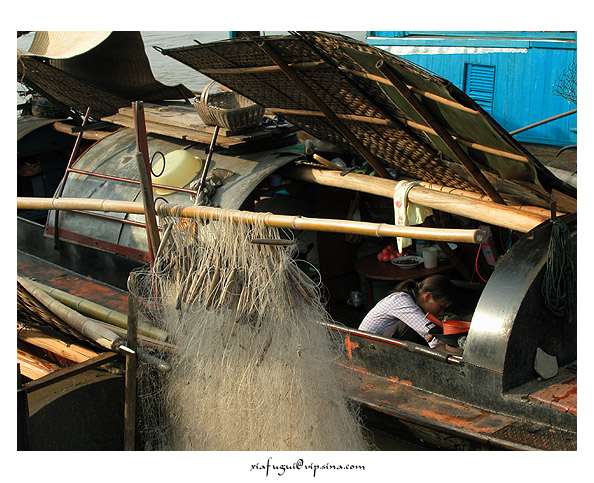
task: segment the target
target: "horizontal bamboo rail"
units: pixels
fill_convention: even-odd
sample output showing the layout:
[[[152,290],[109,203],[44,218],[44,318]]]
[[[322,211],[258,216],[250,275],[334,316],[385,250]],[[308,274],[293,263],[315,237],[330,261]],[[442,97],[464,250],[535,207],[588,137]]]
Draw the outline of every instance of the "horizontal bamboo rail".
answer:
[[[268,72],[281,72],[281,68],[277,65],[264,65],[266,66],[247,67],[225,68],[213,68],[201,69],[201,73],[208,76],[210,74],[241,75]],[[322,61],[310,61],[312,62],[291,63],[287,64],[294,69],[310,69],[326,64]]]
[[[423,186],[416,186],[410,189],[408,196],[409,201],[416,204],[438,210],[462,216],[497,226],[511,229],[524,233],[529,231],[551,217],[543,214],[525,212],[513,207],[498,204],[484,199],[486,195],[478,195],[481,199],[470,198],[433,189]],[[345,176],[335,171],[303,167],[293,167],[283,170],[283,174],[292,178],[328,186],[353,190],[384,197],[392,198],[397,181],[351,173]],[[435,186],[428,183],[420,183],[429,186]]]
[[[404,237],[414,239],[460,243],[482,243],[485,233],[477,229],[459,229],[431,228],[412,226],[400,226],[381,223],[374,223],[334,219],[310,218],[299,216],[281,215],[190,205],[173,205],[160,201],[155,205],[158,216],[176,216],[190,218],[217,219],[229,219],[234,222],[239,222],[248,224],[263,223],[271,227],[350,234],[379,237]],[[108,211],[123,213],[143,214],[142,203],[135,202],[79,198],[30,198],[18,197],[17,202],[17,208],[24,209],[39,209]]]
[[[481,115],[477,110],[465,106],[452,100],[444,98],[435,94],[422,90],[408,84],[407,87],[417,94],[437,102],[468,113],[476,115]],[[385,77],[345,68],[340,68],[343,72],[380,83],[391,85],[389,81]]]

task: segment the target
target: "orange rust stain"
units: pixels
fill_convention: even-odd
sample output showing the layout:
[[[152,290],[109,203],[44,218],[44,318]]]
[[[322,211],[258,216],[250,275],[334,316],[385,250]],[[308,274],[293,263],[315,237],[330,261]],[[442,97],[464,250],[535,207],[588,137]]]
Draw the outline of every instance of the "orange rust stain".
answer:
[[[538,392],[531,394],[530,397],[532,400],[556,409],[563,412],[567,412],[571,414],[577,414],[577,377],[573,377],[565,381],[548,387]]]
[[[352,360],[352,349],[358,348],[360,344],[351,341],[350,338],[350,334],[345,335],[345,345],[347,352],[348,358]]]
[[[412,386],[413,385],[412,381],[404,380],[399,380],[401,379],[396,376],[395,376],[388,378],[391,382],[396,383],[402,385],[408,386]]]
[[[482,426],[475,424],[466,418],[456,416],[442,412],[439,412],[431,410],[422,410],[418,412],[421,416],[434,421],[438,421],[455,426],[473,430],[473,431],[490,433],[502,428],[502,426],[490,427]]]

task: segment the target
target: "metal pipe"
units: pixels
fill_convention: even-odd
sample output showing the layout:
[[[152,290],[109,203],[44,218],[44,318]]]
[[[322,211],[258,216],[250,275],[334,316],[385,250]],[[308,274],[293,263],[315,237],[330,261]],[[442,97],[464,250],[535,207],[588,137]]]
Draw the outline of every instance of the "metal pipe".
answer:
[[[140,185],[140,181],[108,175],[81,170],[72,168],[70,172],[78,174],[86,175],[103,179],[118,181],[131,184]],[[176,187],[167,185],[163,185],[155,183],[152,183],[153,188],[159,188],[171,190],[191,194],[196,194],[196,191],[191,189],[181,188]]]
[[[83,132],[81,130],[77,135],[72,152],[68,161],[66,169],[63,178],[62,178],[54,196],[58,198],[62,196],[68,174],[76,158],[80,145],[81,140],[83,136]],[[55,228],[54,233],[54,248],[59,249],[59,211],[56,211],[54,224]],[[90,115],[90,107],[87,107],[82,123],[83,128],[86,124]]]

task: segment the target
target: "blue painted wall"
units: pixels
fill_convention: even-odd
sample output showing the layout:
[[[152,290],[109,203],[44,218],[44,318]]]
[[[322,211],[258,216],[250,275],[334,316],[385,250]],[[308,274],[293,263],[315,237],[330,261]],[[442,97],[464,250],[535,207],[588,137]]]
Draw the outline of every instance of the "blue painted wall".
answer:
[[[368,43],[387,50],[445,78],[477,100],[506,131],[512,131],[576,108],[578,106],[552,91],[559,76],[577,59],[577,32],[418,32],[396,31],[369,31],[367,39]],[[577,143],[577,115],[574,114],[514,136],[518,141],[562,146]],[[483,84],[488,88],[492,79],[491,93],[479,92]],[[471,85],[478,86],[479,91],[469,92]],[[469,82],[469,75],[476,73],[480,74]],[[492,104],[481,99],[491,96]]]

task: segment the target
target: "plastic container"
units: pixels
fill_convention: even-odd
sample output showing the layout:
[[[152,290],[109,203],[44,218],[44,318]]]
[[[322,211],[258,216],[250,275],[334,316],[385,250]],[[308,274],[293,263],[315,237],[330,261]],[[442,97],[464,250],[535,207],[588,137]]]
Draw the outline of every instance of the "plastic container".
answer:
[[[153,173],[152,180],[152,184],[165,185],[180,188],[184,187],[188,184],[200,173],[203,164],[201,160],[186,150],[181,149],[170,152],[165,157],[165,164],[163,168],[163,157],[159,157],[155,162],[152,168]],[[162,188],[154,188],[154,193],[159,196],[166,196],[175,192],[175,191]],[[155,176],[155,174],[160,174],[160,176]]]
[[[428,269],[436,268],[438,264],[438,254],[437,247],[433,246],[424,247],[422,251],[422,255],[424,266],[427,270]]]

